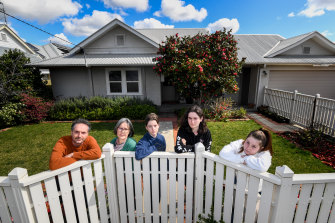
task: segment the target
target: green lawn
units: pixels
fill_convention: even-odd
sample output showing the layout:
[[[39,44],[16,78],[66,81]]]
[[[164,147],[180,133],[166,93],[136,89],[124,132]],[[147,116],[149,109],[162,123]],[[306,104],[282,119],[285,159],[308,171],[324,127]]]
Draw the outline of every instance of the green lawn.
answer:
[[[49,156],[55,143],[61,136],[70,134],[70,129],[71,123],[43,123],[39,124],[14,127],[6,131],[0,133],[0,176],[6,176],[14,167],[20,167],[28,169],[29,176],[48,169]],[[311,153],[297,148],[286,140],[279,137],[274,134],[273,139],[274,155],[270,172],[274,173],[275,166],[287,165],[296,173],[310,173],[335,172],[333,168],[325,165],[311,155]],[[213,139],[213,145],[212,152],[218,154],[221,148],[226,144],[236,139],[245,138],[248,133],[254,129],[261,127],[253,121],[236,121],[232,122],[213,122],[207,123],[211,131]],[[115,123],[92,123],[92,128],[91,135],[95,137],[101,147],[108,142],[114,137],[113,130]],[[134,139],[137,141],[145,134],[144,122],[134,123],[135,133]]]

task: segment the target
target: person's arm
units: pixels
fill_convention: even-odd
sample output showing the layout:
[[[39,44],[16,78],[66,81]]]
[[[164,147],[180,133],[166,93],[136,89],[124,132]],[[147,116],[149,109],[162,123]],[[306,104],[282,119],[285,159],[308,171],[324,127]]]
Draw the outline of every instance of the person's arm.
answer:
[[[223,147],[223,149],[219,152],[219,156],[222,158],[235,163],[240,163],[241,165],[244,161],[244,157],[243,159],[240,152],[239,154],[238,152],[242,145],[243,140],[238,140],[233,142]]]
[[[208,130],[204,135],[204,143],[203,143],[205,147],[205,150],[210,152],[211,150],[212,139],[210,131]]]
[[[156,151],[155,147],[152,145],[150,143],[144,136],[136,145],[135,150],[135,156],[136,160],[140,160],[151,154],[152,152]]]
[[[182,139],[183,139],[187,140],[187,136],[185,130],[182,130],[181,127],[178,131],[176,139],[175,152],[178,153],[183,153],[187,152],[194,151],[194,145],[186,145],[184,144]]]
[[[72,157],[64,157],[69,154],[67,154],[67,150],[68,146],[70,146],[66,140],[63,139],[65,138],[62,138],[58,140],[53,149],[51,155],[49,162],[49,169],[51,170],[55,170],[69,165],[77,161],[78,160]]]
[[[245,158],[245,162],[247,166],[251,168],[262,172],[266,172],[269,168],[271,165],[272,156],[271,156],[270,152],[266,151],[265,152],[261,152],[259,155],[259,157],[254,156],[256,155],[250,156],[246,156]]]
[[[101,150],[97,142],[92,136],[88,136],[83,145],[81,146],[83,147],[81,151],[73,153],[73,158],[77,159],[78,160],[90,160],[97,159],[101,157]]]

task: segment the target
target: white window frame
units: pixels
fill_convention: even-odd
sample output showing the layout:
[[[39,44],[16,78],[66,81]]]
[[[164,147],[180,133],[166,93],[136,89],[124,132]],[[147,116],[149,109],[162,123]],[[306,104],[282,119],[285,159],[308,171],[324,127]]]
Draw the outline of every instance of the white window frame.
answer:
[[[123,34],[116,34],[115,39],[115,45],[118,47],[124,47],[125,45],[125,40],[126,42],[125,37],[125,35]],[[119,36],[122,36],[123,38],[123,45],[119,45],[117,40]]]
[[[107,95],[142,95],[142,86],[141,69],[139,68],[107,68],[106,71],[106,83]],[[129,92],[129,93],[126,91],[127,87],[126,75],[126,71],[137,71],[138,73],[138,82],[139,92]],[[116,93],[118,92],[110,92],[110,87],[109,72],[112,71],[121,71],[121,86],[122,92]]]

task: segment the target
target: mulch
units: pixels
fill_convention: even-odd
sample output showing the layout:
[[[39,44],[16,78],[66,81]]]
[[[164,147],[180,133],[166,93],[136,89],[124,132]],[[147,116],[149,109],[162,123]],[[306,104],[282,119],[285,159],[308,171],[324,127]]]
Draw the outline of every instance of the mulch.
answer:
[[[302,145],[297,142],[297,133],[292,132],[290,133],[285,132],[287,133],[279,133],[278,135],[282,137],[295,144],[299,148],[307,150],[311,152],[313,156],[320,160],[323,163],[334,168],[335,170],[335,141],[334,139],[332,143],[328,140],[323,140],[321,139],[315,147],[306,147]]]

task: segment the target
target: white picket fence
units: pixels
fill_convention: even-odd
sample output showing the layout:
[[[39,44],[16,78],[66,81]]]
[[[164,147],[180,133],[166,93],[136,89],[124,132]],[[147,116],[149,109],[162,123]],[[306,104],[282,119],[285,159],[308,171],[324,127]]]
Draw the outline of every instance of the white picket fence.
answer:
[[[179,154],[168,152],[155,152],[141,161],[135,161],[133,152],[114,152],[112,145],[108,143],[103,148],[103,154],[100,159],[91,161],[79,161],[69,166],[53,171],[47,171],[28,177],[26,169],[16,168],[6,177],[0,177],[0,222],[4,223],[13,222],[58,222],[109,222],[113,223],[126,222],[196,222],[199,214],[209,214],[212,208],[216,220],[222,219],[226,222],[273,222],[277,223],[290,222],[335,222],[335,204],[334,200],[335,186],[335,174],[294,174],[287,166],[277,167],[275,175],[268,173],[260,173],[243,165],[237,165],[222,159],[215,154],[205,151],[202,144],[196,145],[196,153]],[[262,185],[260,194],[258,185]]]
[[[270,110],[286,118],[290,119],[291,123],[297,124],[303,127],[309,127],[312,125],[316,129],[321,131],[326,134],[331,136],[335,136],[335,100],[326,98],[323,98],[318,94],[314,96],[302,94],[297,91],[293,92],[284,91],[276,89],[265,88],[264,95],[264,104],[269,106]]]

